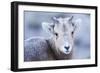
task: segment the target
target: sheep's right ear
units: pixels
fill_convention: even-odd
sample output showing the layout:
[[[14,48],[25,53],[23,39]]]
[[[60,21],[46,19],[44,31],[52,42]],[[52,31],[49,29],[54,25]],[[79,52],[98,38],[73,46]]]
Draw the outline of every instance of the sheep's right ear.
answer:
[[[54,27],[53,23],[43,22],[42,21],[42,26],[43,30],[47,32],[47,33],[50,32],[48,33],[53,33],[54,31]]]

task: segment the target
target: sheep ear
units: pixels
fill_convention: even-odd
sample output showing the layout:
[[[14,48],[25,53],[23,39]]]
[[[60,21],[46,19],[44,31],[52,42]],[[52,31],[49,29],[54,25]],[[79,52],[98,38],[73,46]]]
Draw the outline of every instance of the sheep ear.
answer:
[[[81,24],[82,22],[83,21],[79,18],[77,19],[73,22],[77,25]]]
[[[50,32],[48,33],[53,33],[54,31],[54,27],[53,23],[43,22],[42,21],[42,26],[43,30],[47,32],[47,33]]]
[[[73,30],[74,33],[79,27],[78,27],[82,22],[83,21],[79,18],[75,20],[72,22]]]

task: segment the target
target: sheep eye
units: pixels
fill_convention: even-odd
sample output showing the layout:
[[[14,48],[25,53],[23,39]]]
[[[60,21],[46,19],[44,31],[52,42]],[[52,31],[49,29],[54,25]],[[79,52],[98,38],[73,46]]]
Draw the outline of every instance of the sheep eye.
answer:
[[[56,37],[57,40],[58,37],[58,33],[55,33]]]
[[[58,33],[55,33],[56,36],[58,36]]]
[[[73,36],[74,32],[74,31],[72,31],[71,33]]]

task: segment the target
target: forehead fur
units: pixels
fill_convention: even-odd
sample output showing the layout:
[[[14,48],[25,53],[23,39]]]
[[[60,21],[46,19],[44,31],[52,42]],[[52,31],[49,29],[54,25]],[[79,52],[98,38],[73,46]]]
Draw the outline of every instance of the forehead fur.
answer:
[[[57,30],[65,32],[66,31],[67,31],[70,26],[71,20],[70,22],[71,17],[57,17],[56,19],[58,22],[59,23],[55,23],[57,21],[54,21],[55,29],[55,32]]]

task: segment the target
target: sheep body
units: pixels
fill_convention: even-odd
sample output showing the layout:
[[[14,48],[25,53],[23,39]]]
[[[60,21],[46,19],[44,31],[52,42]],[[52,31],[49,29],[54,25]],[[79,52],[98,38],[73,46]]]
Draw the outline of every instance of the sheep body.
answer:
[[[24,49],[24,61],[35,61],[48,60],[54,59],[52,55],[52,53],[48,44],[46,41],[46,40],[39,38],[33,38],[27,41],[25,41],[25,42],[24,46],[25,44]]]
[[[37,61],[50,60],[57,60],[61,59],[59,60],[63,59],[61,60],[66,59],[70,59],[71,57],[70,53],[68,56],[67,54],[67,56],[61,53],[57,53],[54,47],[54,43],[53,43],[52,39],[47,39],[49,40],[45,39],[41,38],[43,39],[40,38],[31,38],[33,39],[28,39],[30,40],[25,41],[24,46],[25,44],[24,49],[24,61]]]

